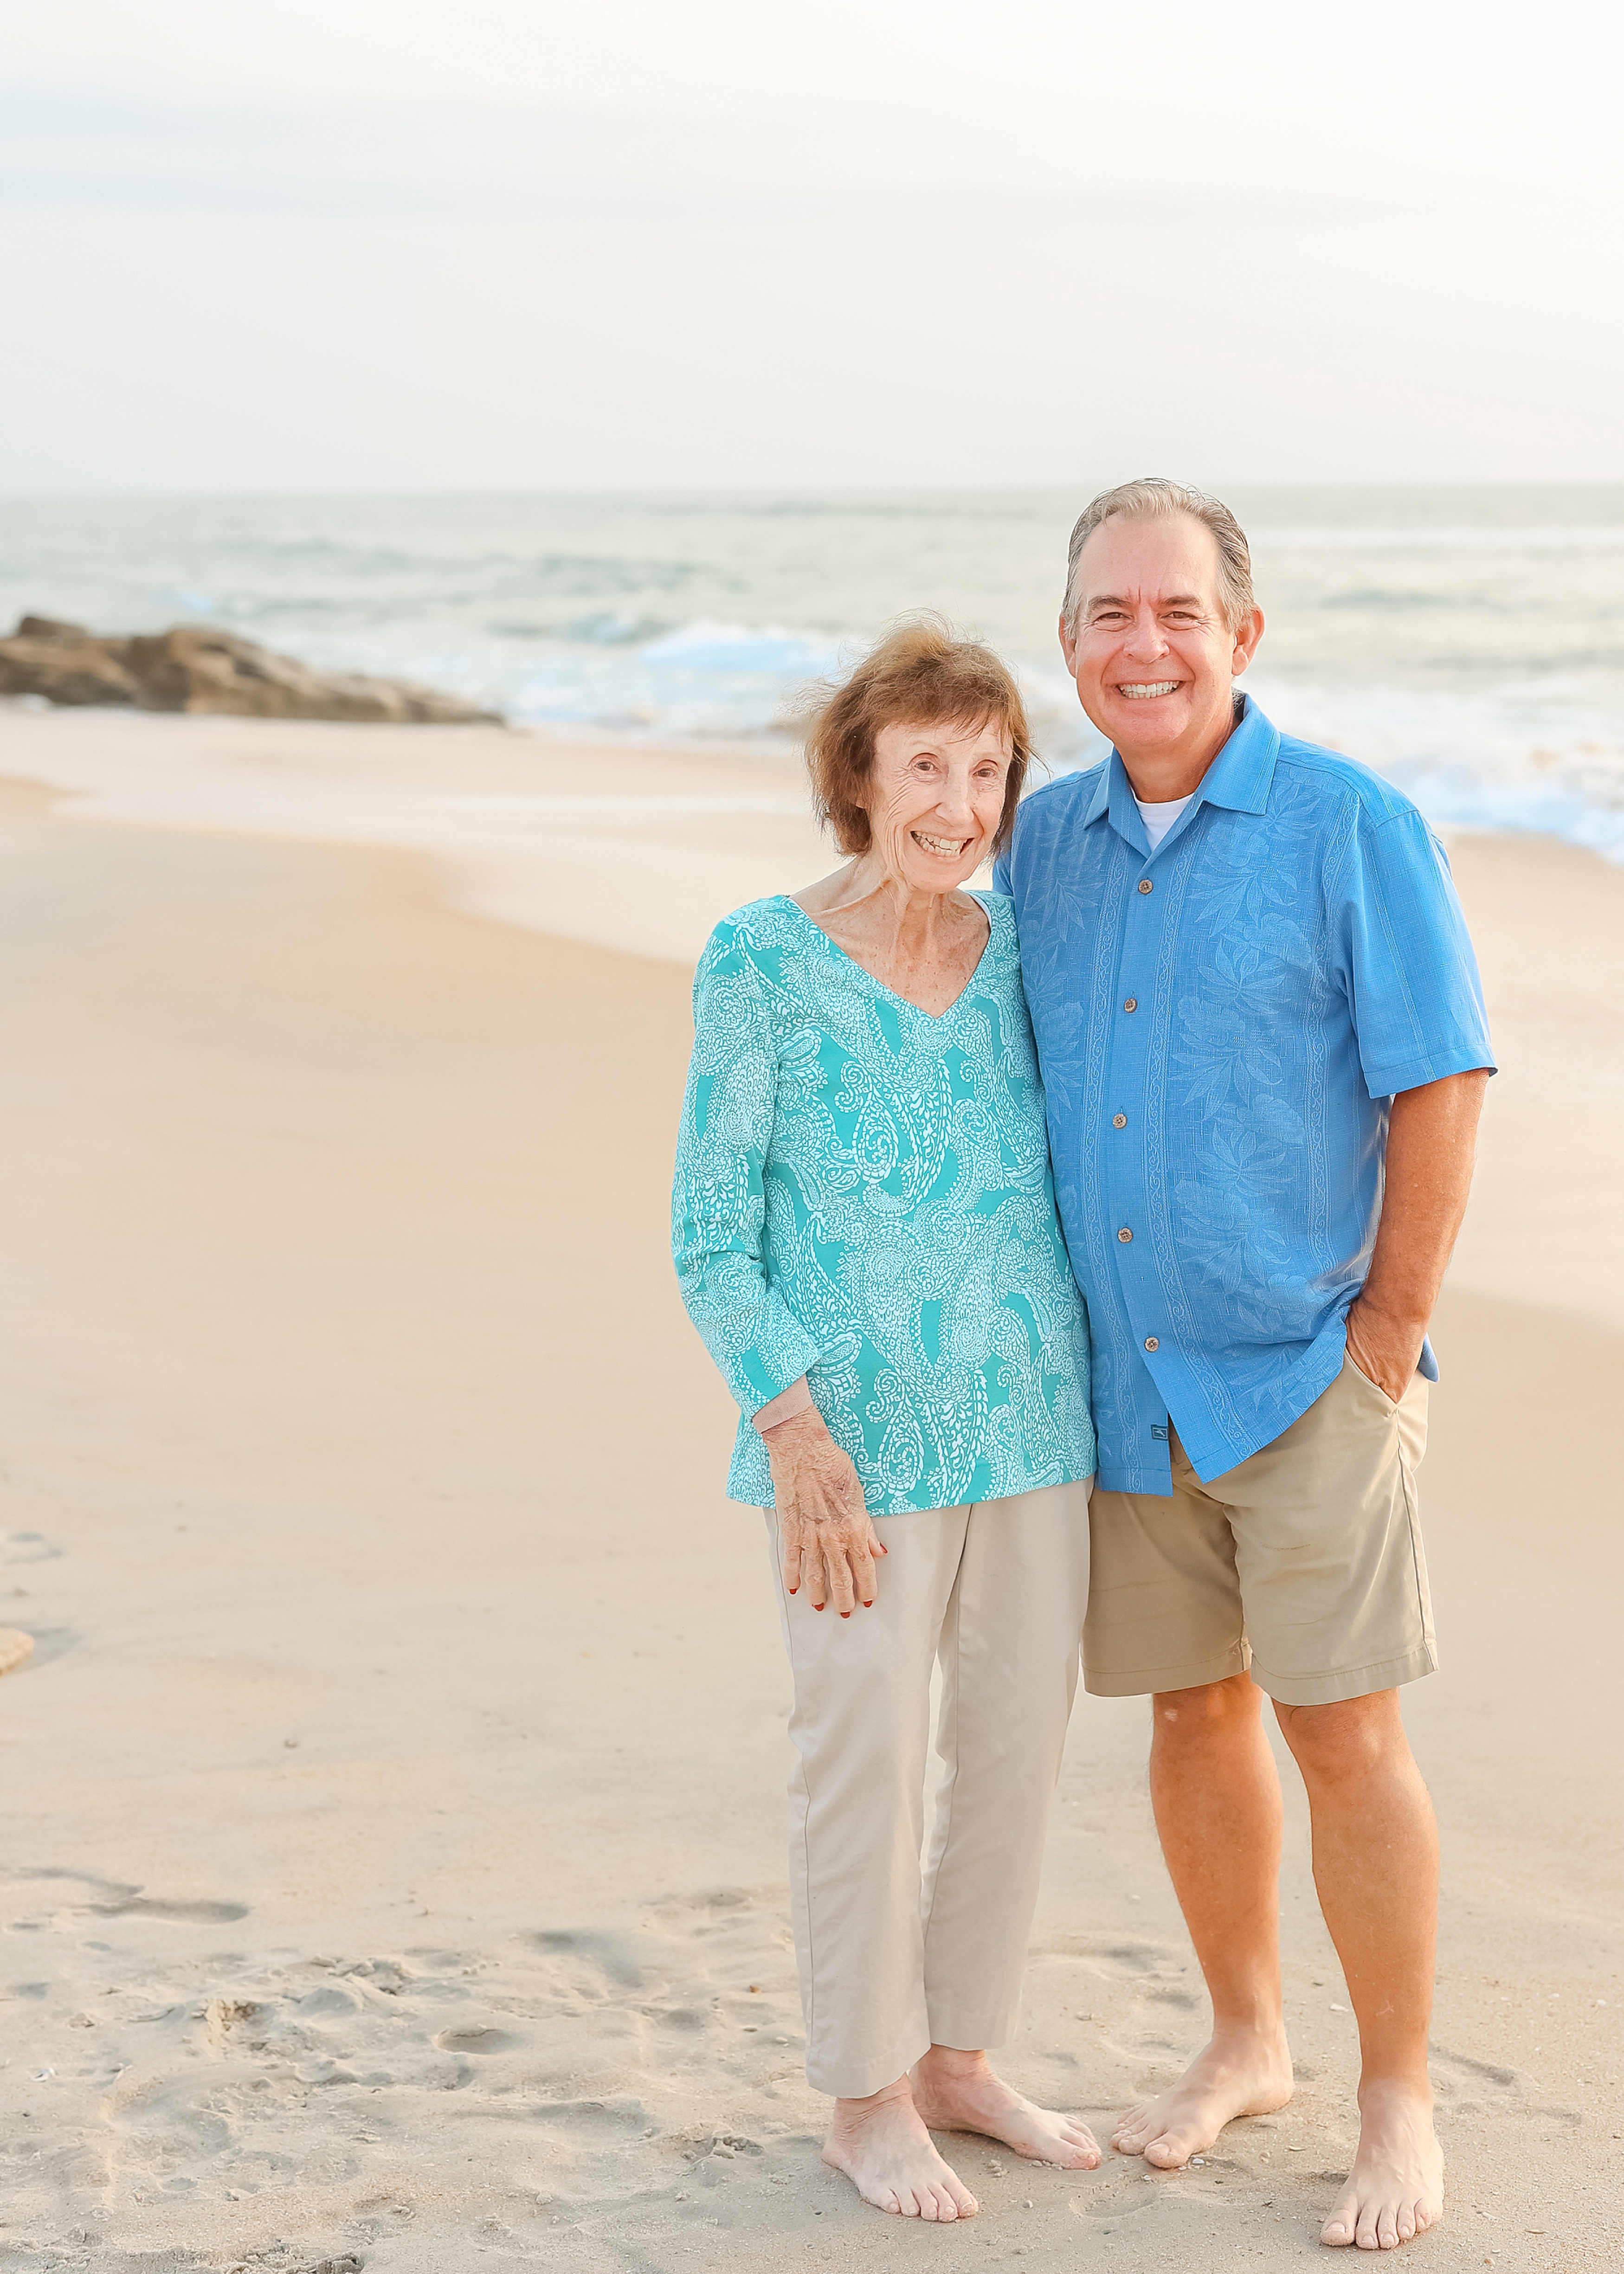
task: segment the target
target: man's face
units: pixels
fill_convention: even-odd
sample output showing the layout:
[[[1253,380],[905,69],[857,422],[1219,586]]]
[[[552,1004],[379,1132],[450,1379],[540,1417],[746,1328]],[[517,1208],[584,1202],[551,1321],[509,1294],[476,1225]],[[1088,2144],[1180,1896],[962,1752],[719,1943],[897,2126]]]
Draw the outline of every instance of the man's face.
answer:
[[[1211,737],[1226,735],[1231,719],[1232,678],[1245,668],[1264,627],[1259,612],[1231,633],[1219,600],[1217,542],[1205,524],[1183,513],[1152,521],[1109,520],[1092,532],[1080,556],[1075,629],[1061,622],[1062,648],[1086,715],[1124,756],[1173,757],[1197,750]]]

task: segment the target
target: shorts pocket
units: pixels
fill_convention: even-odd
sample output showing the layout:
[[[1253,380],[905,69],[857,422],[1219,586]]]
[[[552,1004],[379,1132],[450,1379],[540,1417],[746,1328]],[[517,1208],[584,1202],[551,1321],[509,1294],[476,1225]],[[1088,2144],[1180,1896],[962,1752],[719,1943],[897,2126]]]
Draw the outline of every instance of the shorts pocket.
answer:
[[[1380,1401],[1386,1414],[1392,1418],[1399,1410],[1398,1404],[1345,1352],[1344,1363],[1358,1382]]]

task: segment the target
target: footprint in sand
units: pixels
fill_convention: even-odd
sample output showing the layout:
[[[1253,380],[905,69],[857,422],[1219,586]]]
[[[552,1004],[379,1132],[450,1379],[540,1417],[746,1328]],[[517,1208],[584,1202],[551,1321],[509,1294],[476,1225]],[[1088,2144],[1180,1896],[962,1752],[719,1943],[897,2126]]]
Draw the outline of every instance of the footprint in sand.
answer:
[[[1454,2053],[1435,2044],[1429,2046],[1429,2066],[1436,2094],[1442,2109],[1457,2115],[1470,2116],[1510,2108],[1525,2100],[1524,2081],[1511,2068]]]
[[[636,1989],[643,1986],[648,1954],[652,1946],[629,1935],[588,1930],[540,1930],[523,1938],[533,1947],[545,1955],[583,1961],[586,1966],[621,1989]]]
[[[431,2043],[441,2052],[477,2055],[492,2055],[520,2048],[523,2041],[514,2034],[493,2026],[467,2025],[444,2029],[434,2035]]]
[[[64,1551],[38,1533],[19,1532],[0,1537],[0,1564],[15,1565],[38,1562],[60,1557]]]

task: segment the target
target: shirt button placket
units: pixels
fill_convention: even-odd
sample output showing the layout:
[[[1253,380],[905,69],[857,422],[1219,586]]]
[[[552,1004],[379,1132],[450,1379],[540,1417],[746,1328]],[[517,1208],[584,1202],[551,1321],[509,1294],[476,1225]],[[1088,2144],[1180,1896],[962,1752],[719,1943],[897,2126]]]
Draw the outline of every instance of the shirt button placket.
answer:
[[[1137,976],[1154,965],[1162,911],[1159,902],[1153,912],[1154,879],[1143,876],[1136,881],[1134,906],[1144,905],[1144,915],[1129,918],[1123,937],[1124,949],[1130,949]],[[1116,1196],[1124,1214],[1136,1215],[1145,1201],[1143,1150],[1139,1143],[1112,1158],[1120,1163],[1121,1184]],[[1116,1236],[1122,1263],[1120,1286],[1131,1317],[1139,1306],[1134,1299],[1139,1279],[1134,1224],[1120,1222]],[[1144,1090],[1150,1075],[1147,1054],[1155,1048],[1156,1037],[1151,1031],[1137,1037],[1144,1050],[1134,1049],[1122,1066],[1123,1088],[1132,1093],[1124,1100],[1129,1105]],[[1137,1329],[1143,1352],[1154,1356],[1161,1347],[1158,1335],[1146,1333],[1142,1322]],[[1132,1017],[1140,1008],[1139,997],[1125,992],[1119,999],[1122,1013]],[[1128,1112],[1118,1111],[1112,1113],[1111,1126],[1119,1132],[1128,1127]]]

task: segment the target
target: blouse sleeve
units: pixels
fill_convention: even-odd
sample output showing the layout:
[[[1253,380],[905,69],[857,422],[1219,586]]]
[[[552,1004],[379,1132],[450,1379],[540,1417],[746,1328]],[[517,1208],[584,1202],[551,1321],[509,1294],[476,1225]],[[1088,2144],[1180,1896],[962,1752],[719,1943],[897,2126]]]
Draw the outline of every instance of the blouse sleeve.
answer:
[[[803,1376],[820,1357],[820,1348],[797,1318],[783,1290],[763,1269],[761,1242],[765,1214],[764,1170],[775,1118],[778,1066],[757,974],[729,923],[714,933],[696,974],[694,999],[695,1038],[682,1111],[673,1195],[673,1249],[682,1300],[741,1411],[748,1419]]]

